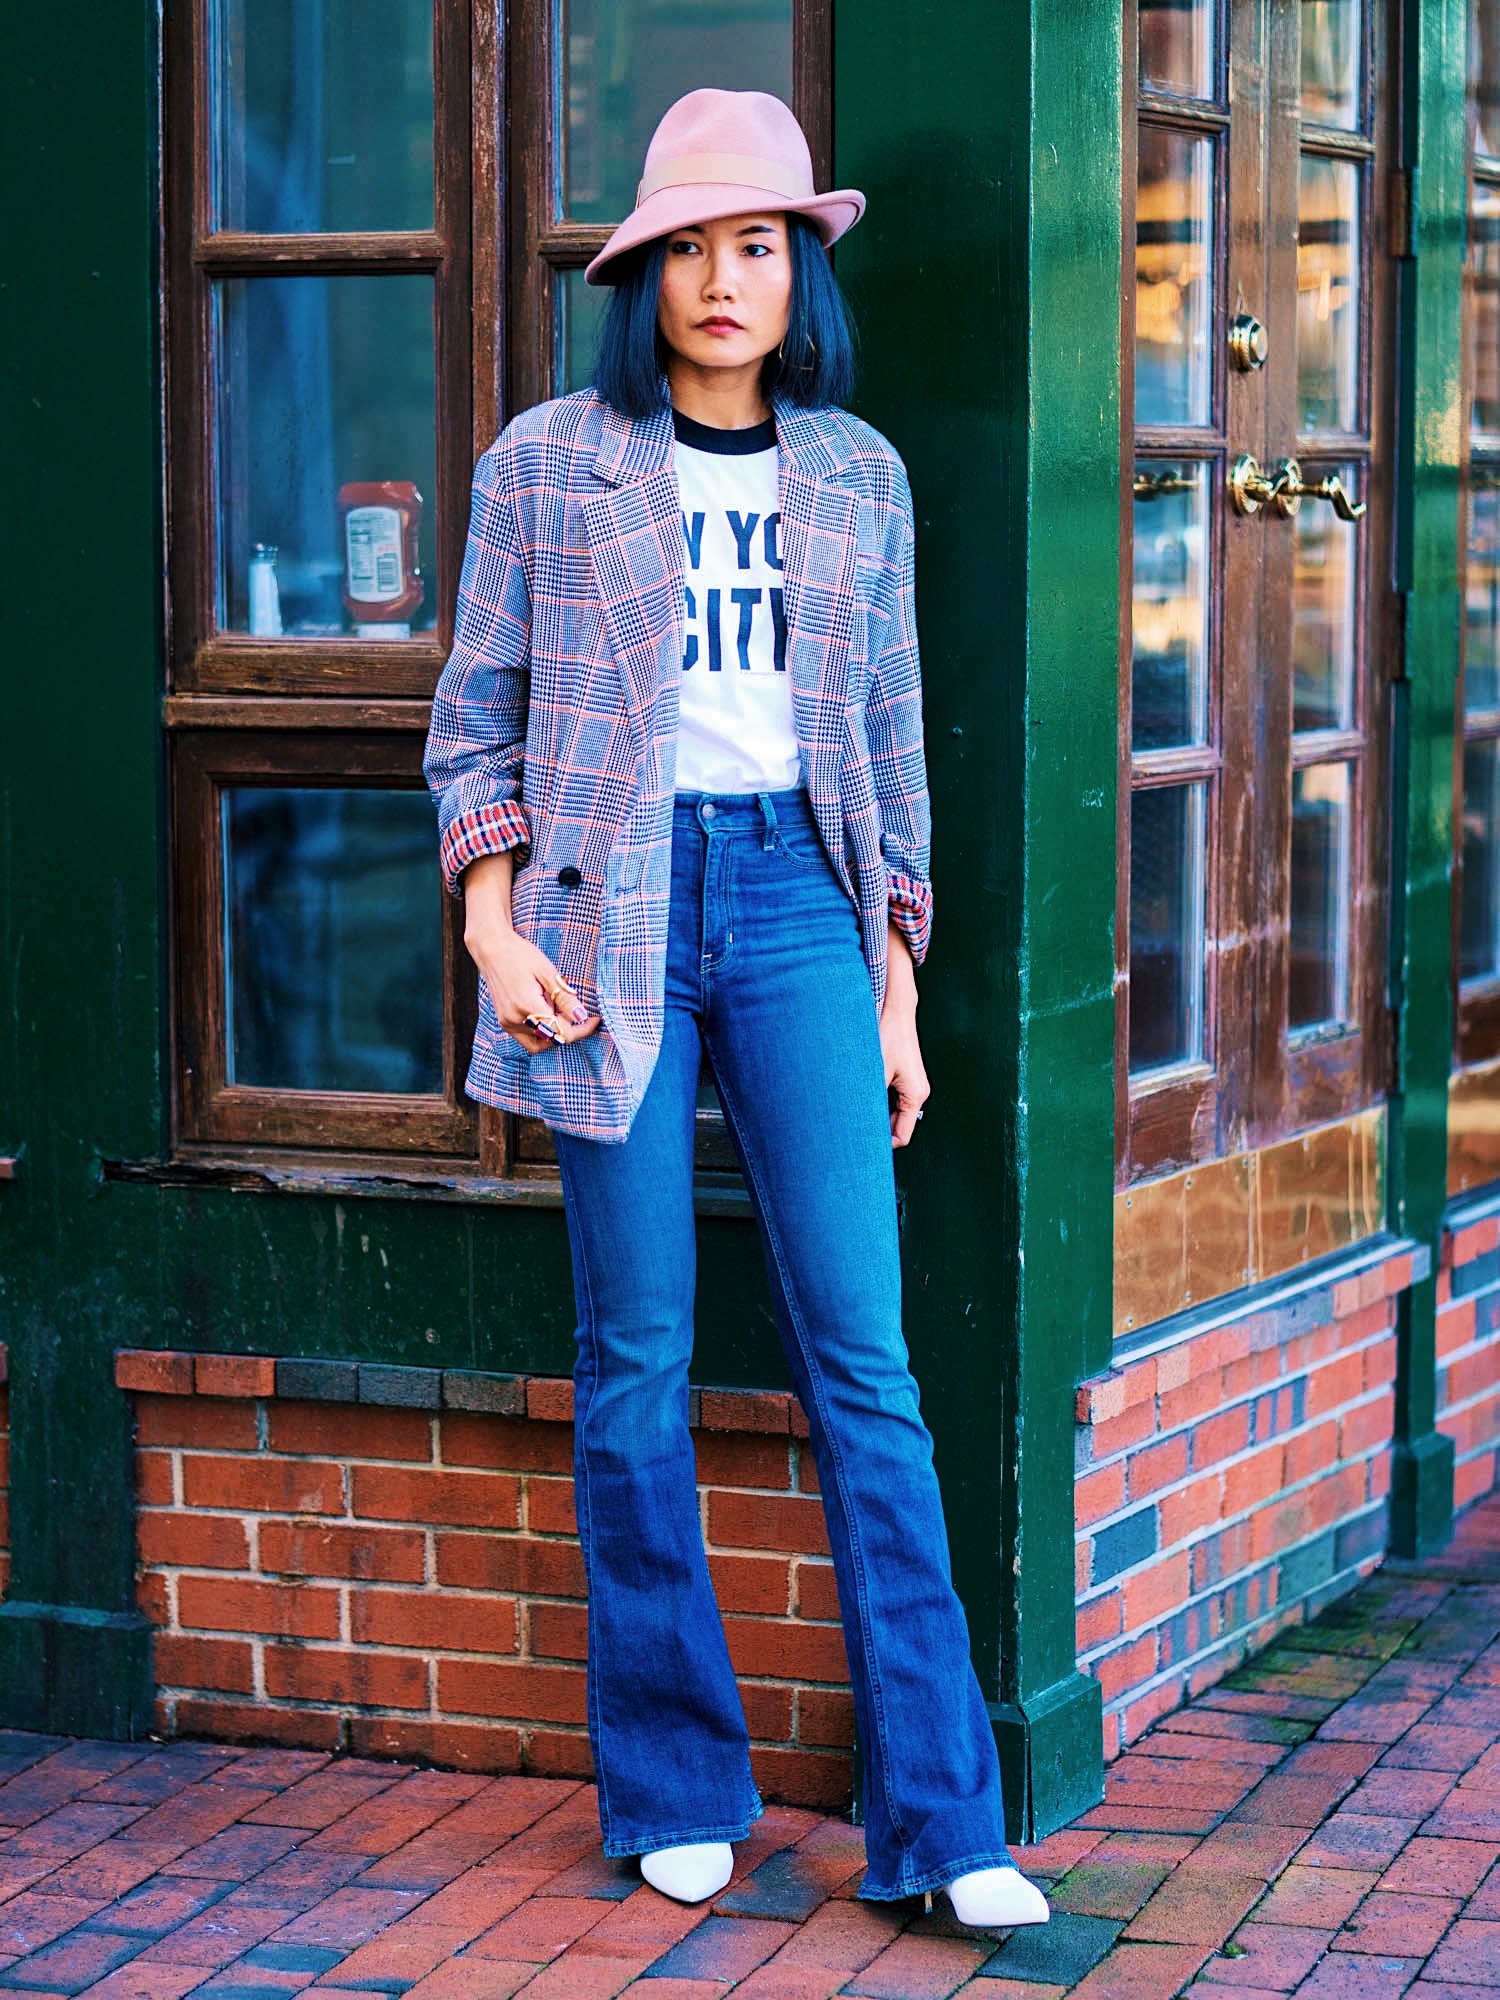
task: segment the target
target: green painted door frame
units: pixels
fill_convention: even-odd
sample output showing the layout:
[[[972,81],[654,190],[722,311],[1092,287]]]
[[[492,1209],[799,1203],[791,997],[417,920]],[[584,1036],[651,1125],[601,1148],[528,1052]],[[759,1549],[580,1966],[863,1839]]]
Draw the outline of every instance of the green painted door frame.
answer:
[[[890,435],[908,462],[918,513],[918,597],[934,815],[935,949],[922,985],[921,1026],[935,1093],[922,1142],[900,1168],[908,1190],[908,1333],[944,1476],[954,1562],[1006,1772],[1008,1820],[1018,1839],[1038,1838],[1099,1798],[1103,1782],[1099,1684],[1074,1666],[1074,1384],[1109,1365],[1112,1315],[1113,1002],[1118,604],[1121,20],[1116,0],[996,8],[982,0],[862,0],[837,14],[836,173],[869,193],[869,214],[838,255],[862,328],[865,412]]]
[[[1406,622],[1402,677],[1393,687],[1391,1001],[1396,1010],[1397,1081],[1390,1107],[1388,1224],[1432,1246],[1431,1273],[1400,1298],[1391,1525],[1392,1552],[1415,1558],[1443,1545],[1452,1533],[1454,1443],[1436,1429],[1436,1273],[1446,1190],[1448,1081],[1453,1057],[1452,870],[1455,707],[1460,660],[1459,475],[1463,451],[1462,286],[1467,203],[1466,152],[1467,0],[1407,0],[1403,23],[1402,164],[1411,182],[1411,238],[1399,269],[1398,583],[1405,594]]]

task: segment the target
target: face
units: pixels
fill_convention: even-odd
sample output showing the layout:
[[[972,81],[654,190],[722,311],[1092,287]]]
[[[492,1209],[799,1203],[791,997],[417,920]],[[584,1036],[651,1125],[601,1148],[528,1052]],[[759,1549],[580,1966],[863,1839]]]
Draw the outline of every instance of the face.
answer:
[[[779,346],[787,330],[792,278],[787,222],[782,214],[770,213],[742,215],[708,222],[674,233],[668,238],[660,288],[658,322],[667,345],[688,363],[709,368],[746,368]]]

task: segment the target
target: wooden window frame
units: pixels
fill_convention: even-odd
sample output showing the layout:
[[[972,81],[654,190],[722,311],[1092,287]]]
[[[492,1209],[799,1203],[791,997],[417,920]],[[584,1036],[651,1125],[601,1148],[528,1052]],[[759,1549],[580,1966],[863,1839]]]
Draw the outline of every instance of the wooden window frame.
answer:
[[[179,998],[180,1135],[185,1145],[326,1148],[331,1140],[352,1150],[457,1155],[476,1151],[476,1109],[462,1096],[462,1062],[474,1030],[476,984],[462,943],[462,909],[457,900],[443,896],[442,949],[444,987],[459,1003],[445,1010],[442,1095],[308,1091],[232,1084],[227,1080],[225,910],[221,799],[236,784],[425,792],[419,738],[389,732],[354,735],[251,729],[187,729],[175,739],[178,821],[183,837],[176,904],[175,969]]]
[[[583,265],[606,240],[611,226],[572,225],[554,215],[553,80],[555,0],[513,0],[509,9],[438,0],[434,6],[434,216],[431,230],[277,235],[214,229],[211,165],[214,96],[209,68],[211,0],[189,0],[168,15],[163,49],[168,605],[167,727],[172,849],[173,1151],[177,1160],[256,1161],[275,1148],[382,1176],[381,1157],[430,1158],[434,1172],[523,1200],[556,1201],[556,1160],[546,1128],[492,1106],[473,1106],[461,1090],[476,1011],[475,971],[461,945],[462,899],[444,898],[445,1092],[443,1099],[247,1091],[225,1083],[222,863],[215,814],[223,781],[281,773],[298,783],[418,782],[432,694],[451,645],[474,462],[512,413],[556,393],[557,274]],[[430,274],[434,290],[436,627],[407,640],[371,643],[353,636],[264,638],[217,630],[214,288],[229,279]],[[830,184],[832,145],[832,0],[793,0],[793,105],[807,132],[820,185]],[[704,1212],[739,1213],[747,1201],[720,1113],[700,1111],[696,1203]]]
[[[1302,124],[1296,100],[1268,149],[1277,181],[1266,198],[1270,215],[1298,214],[1298,176],[1304,151],[1361,162],[1360,375],[1364,429],[1348,438],[1319,434],[1294,445],[1308,479],[1331,465],[1357,465],[1368,510],[1357,541],[1355,725],[1348,731],[1293,734],[1291,702],[1256,708],[1260,729],[1226,727],[1226,716],[1249,716],[1257,685],[1246,650],[1231,638],[1247,613],[1236,600],[1248,566],[1227,564],[1225,475],[1230,457],[1261,444],[1235,410],[1237,380],[1226,359],[1230,257],[1227,187],[1257,179],[1266,136],[1257,120],[1227,108],[1234,16],[1224,0],[1215,7],[1217,63],[1213,104],[1140,88],[1137,0],[1128,0],[1121,17],[1125,43],[1124,190],[1127,206],[1122,248],[1122,453],[1116,987],[1116,1165],[1120,1187],[1270,1143],[1376,1103],[1389,1085],[1390,1054],[1384,942],[1386,803],[1378,765],[1388,742],[1389,683],[1397,670],[1395,620],[1383,621],[1378,649],[1368,607],[1392,537],[1389,484],[1371,480],[1369,466],[1391,462],[1392,390],[1388,359],[1394,286],[1380,286],[1385,326],[1375,324],[1376,274],[1391,202],[1374,170],[1377,156],[1393,157],[1395,93],[1374,102],[1375,36],[1390,37],[1390,7],[1373,0],[1364,8],[1363,113],[1357,134]],[[1195,135],[1217,133],[1212,398],[1208,425],[1181,430],[1134,426],[1135,266],[1134,207],[1140,126],[1146,123]],[[1134,470],[1152,460],[1208,466],[1212,559],[1206,741],[1191,749],[1131,751]],[[1129,1069],[1130,817],[1133,795],[1154,783],[1205,785],[1203,1056],[1133,1078]],[[1349,1019],[1337,1028],[1288,1033],[1292,772],[1308,763],[1352,762],[1351,855],[1357,863],[1349,907]],[[1267,241],[1264,298],[1296,299],[1296,243]],[[1263,569],[1291,601],[1294,547],[1291,522],[1266,546]],[[1295,436],[1295,410],[1272,407],[1268,384],[1263,387],[1265,435]],[[1266,772],[1285,774],[1285,784],[1263,782]]]
[[[215,230],[211,169],[214,105],[209,17],[214,0],[192,0],[169,14],[164,53],[168,401],[166,414],[170,600],[169,671],[172,692],[429,698],[450,646],[457,580],[466,534],[471,469],[471,251],[474,163],[469,7],[442,0],[434,6],[434,225],[429,231],[276,234]],[[216,629],[217,500],[215,476],[213,319],[215,287],[230,279],[361,276],[427,273],[433,280],[436,480],[437,621],[434,630],[402,641],[368,643],[353,636],[268,639]]]
[[[558,152],[550,109],[561,101],[554,28],[563,0],[511,0],[509,283],[513,337],[508,378],[511,406],[519,410],[556,394],[560,277],[584,267],[604,245],[617,222],[600,224],[572,222],[560,210]],[[832,0],[792,0],[792,106],[808,138],[817,186],[832,185]]]

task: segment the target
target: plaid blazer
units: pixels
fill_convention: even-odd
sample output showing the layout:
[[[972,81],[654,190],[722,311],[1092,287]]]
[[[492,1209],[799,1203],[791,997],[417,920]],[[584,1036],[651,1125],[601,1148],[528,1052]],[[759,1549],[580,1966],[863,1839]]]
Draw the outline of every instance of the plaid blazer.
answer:
[[[435,692],[423,768],[439,809],[441,869],[450,894],[476,856],[516,848],[512,920],[555,964],[603,1023],[593,1037],[531,1055],[503,1030],[484,990],[466,1089],[471,1096],[599,1141],[623,1140],[655,1063],[662,1028],[677,720],[684,626],[684,552],[670,410],[632,423],[586,390],[519,414],[477,465],[452,649]],[[835,869],[858,908],[875,1003],[883,999],[889,916],[921,961],[931,922],[929,820],[913,599],[913,515],[905,469],[892,447],[871,427],[839,409],[812,411],[776,404],[789,669],[804,784]]]

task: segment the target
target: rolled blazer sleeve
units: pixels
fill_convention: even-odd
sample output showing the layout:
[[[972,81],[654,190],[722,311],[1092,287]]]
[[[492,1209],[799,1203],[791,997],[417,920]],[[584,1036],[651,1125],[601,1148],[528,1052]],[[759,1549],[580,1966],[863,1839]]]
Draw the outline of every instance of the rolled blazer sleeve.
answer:
[[[909,486],[903,470],[898,472],[894,500],[894,577],[883,625],[884,637],[873,657],[865,720],[873,783],[881,819],[883,853],[886,861],[889,917],[905,937],[916,963],[923,961],[930,941],[933,905],[930,877],[930,812],[923,734],[920,673],[915,621],[913,516]]]
[[[453,647],[435,691],[423,763],[424,773],[437,805],[443,878],[449,894],[459,894],[463,868],[482,855],[529,847],[531,831],[522,795],[530,677],[531,593],[509,474],[510,456],[504,435],[478,461],[473,484],[470,522],[458,593]]]

